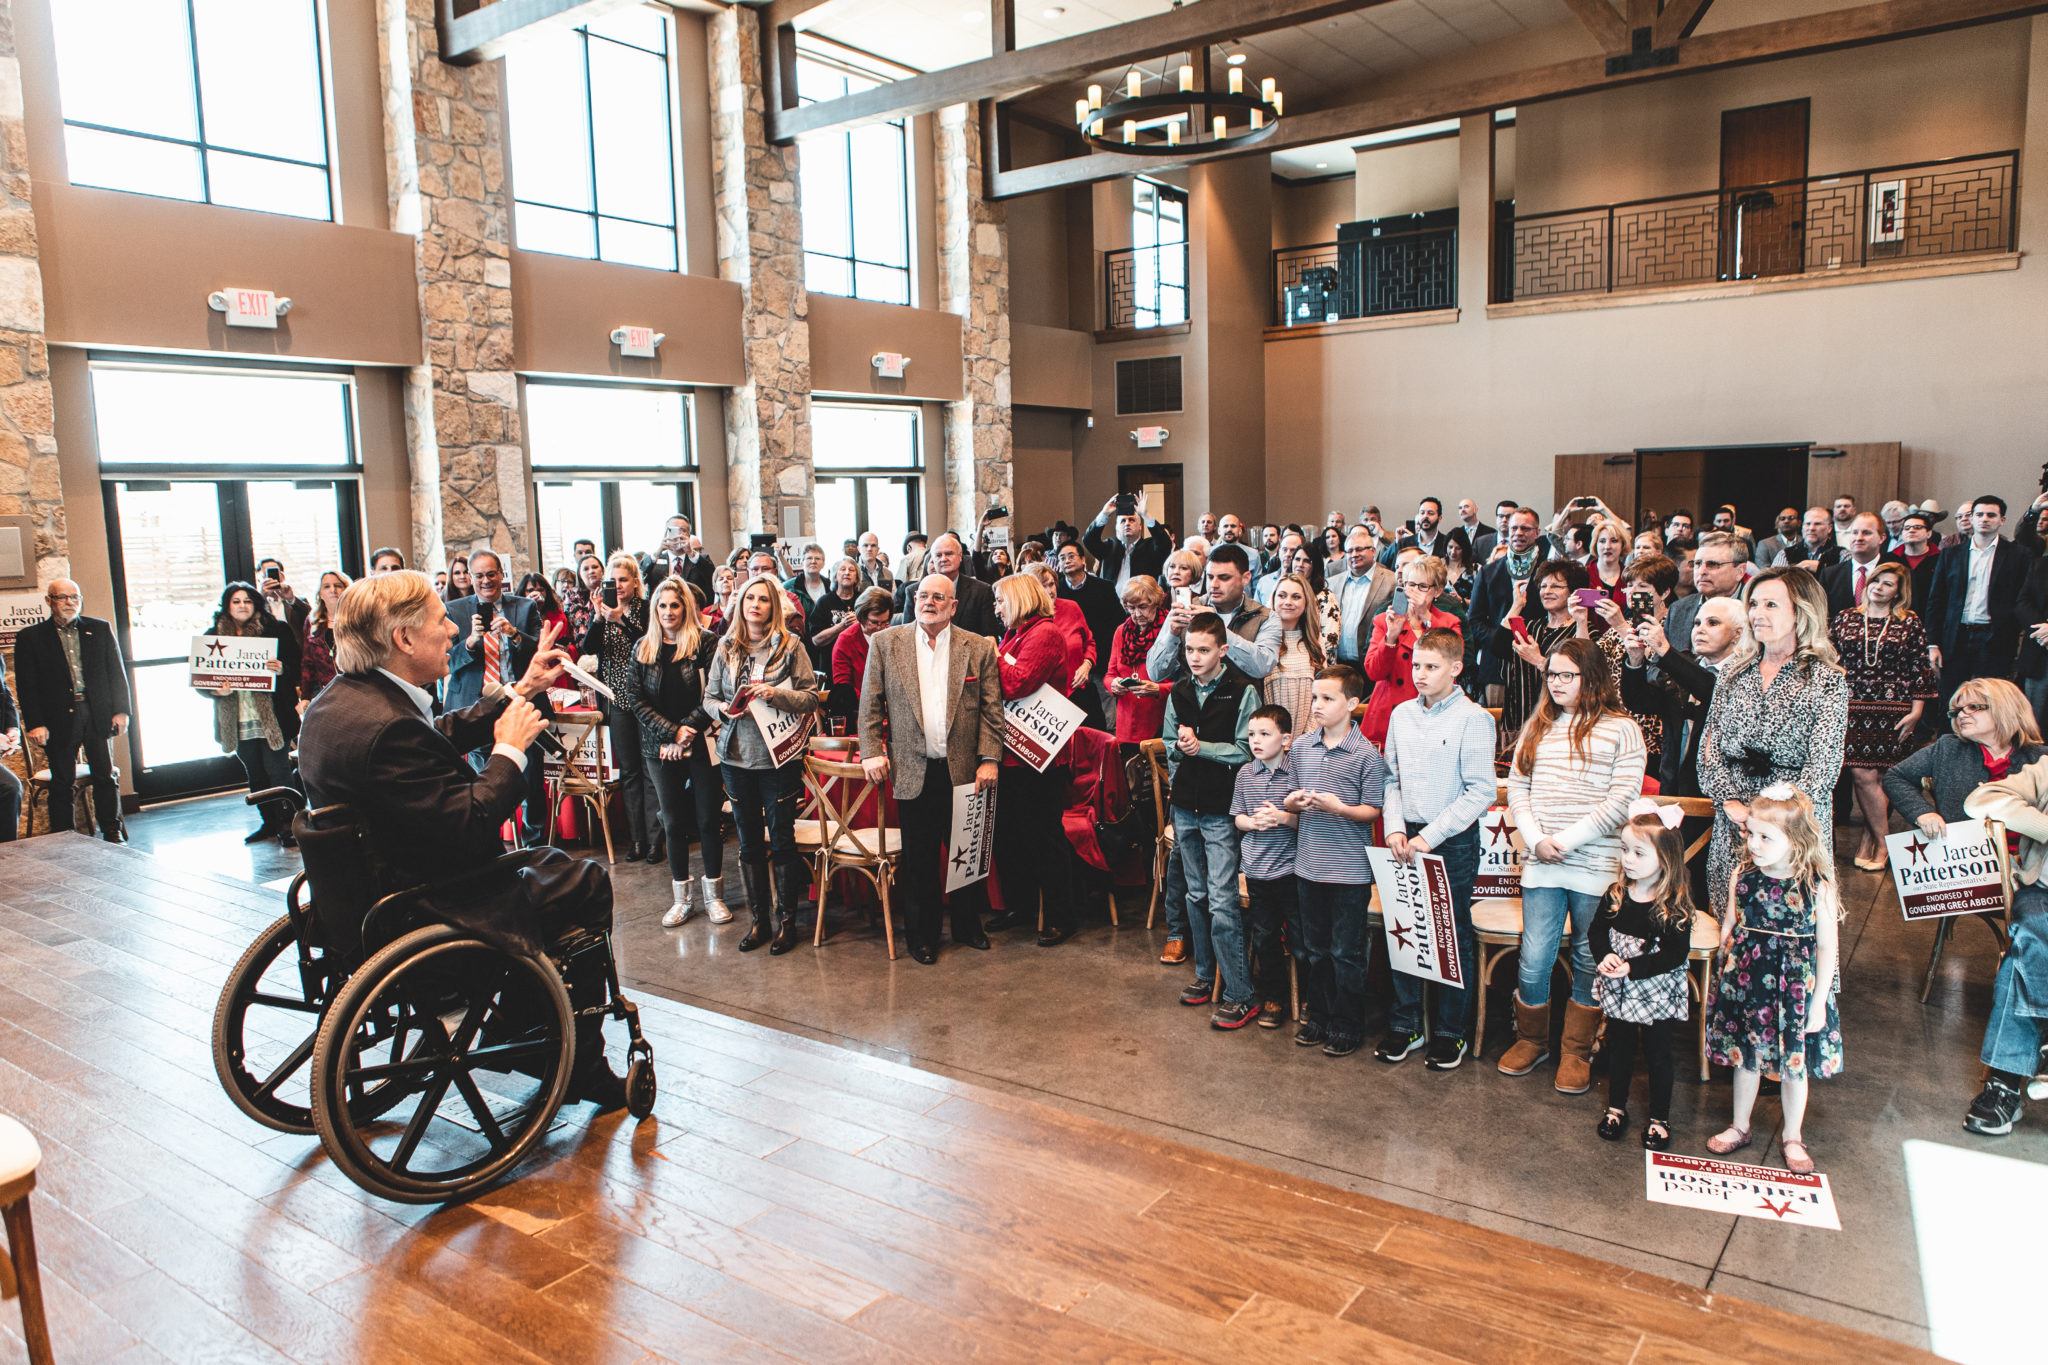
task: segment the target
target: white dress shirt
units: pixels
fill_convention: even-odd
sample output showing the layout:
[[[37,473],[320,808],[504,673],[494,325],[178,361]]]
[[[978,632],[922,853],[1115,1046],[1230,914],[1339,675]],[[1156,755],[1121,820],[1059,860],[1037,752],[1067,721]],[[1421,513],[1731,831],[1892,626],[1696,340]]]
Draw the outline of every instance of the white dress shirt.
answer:
[[[1995,539],[1990,546],[1979,546],[1973,538],[1970,545],[1966,594],[1961,619],[1964,624],[1988,624],[1990,620],[1988,595],[1991,572],[1998,543]]]
[[[1138,540],[1126,542],[1119,538],[1118,543],[1124,551],[1114,586],[1120,602],[1132,574],[1132,566],[1133,552],[1138,545],[1144,543],[1142,535]]]
[[[926,758],[941,759],[946,758],[949,720],[950,647],[952,628],[948,623],[934,638],[920,625],[915,627],[917,646],[917,665]]]

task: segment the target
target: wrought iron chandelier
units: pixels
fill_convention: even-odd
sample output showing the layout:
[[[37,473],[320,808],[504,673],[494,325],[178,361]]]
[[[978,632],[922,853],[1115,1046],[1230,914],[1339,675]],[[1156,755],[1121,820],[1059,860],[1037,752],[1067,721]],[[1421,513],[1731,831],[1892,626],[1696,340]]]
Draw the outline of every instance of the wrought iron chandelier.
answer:
[[[1107,104],[1103,85],[1090,84],[1085,98],[1075,100],[1076,128],[1089,143],[1106,150],[1162,157],[1183,155],[1189,151],[1248,146],[1270,138],[1284,114],[1284,97],[1274,77],[1261,79],[1256,93],[1248,91],[1242,66],[1229,66],[1225,90],[1197,89],[1196,69],[1190,57],[1150,82],[1135,65],[1127,70],[1122,86],[1111,91]]]

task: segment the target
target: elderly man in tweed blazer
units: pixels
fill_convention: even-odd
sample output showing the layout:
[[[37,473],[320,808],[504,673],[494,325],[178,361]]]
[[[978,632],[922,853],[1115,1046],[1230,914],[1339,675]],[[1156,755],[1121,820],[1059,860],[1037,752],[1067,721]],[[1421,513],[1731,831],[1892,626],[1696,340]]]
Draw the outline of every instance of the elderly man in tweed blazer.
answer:
[[[983,789],[996,785],[1001,755],[1001,703],[996,644],[986,637],[953,625],[958,604],[954,580],[936,572],[924,578],[913,592],[911,623],[886,629],[873,636],[860,695],[859,726],[861,759],[870,779],[891,781],[898,804],[903,840],[901,863],[907,905],[905,921],[913,958],[931,965],[937,959],[943,864],[940,850],[952,827],[954,789],[970,782]],[[986,880],[962,888],[952,895],[952,941],[957,945],[987,949],[980,914],[986,895]]]

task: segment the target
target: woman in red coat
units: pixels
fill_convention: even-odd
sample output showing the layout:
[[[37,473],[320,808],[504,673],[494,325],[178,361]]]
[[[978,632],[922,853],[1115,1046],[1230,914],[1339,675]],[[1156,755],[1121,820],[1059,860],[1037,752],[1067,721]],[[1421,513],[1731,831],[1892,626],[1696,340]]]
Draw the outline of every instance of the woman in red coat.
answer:
[[[1071,679],[1066,695],[1086,713],[1082,724],[1099,729],[1107,729],[1107,723],[1095,690],[1088,683],[1101,671],[1094,635],[1078,602],[1058,595],[1058,576],[1050,564],[1040,560],[1022,570],[1037,578],[1054,603],[1053,621],[1065,639],[1065,660]]]
[[[1044,925],[1037,942],[1045,948],[1063,943],[1077,928],[1072,882],[1071,855],[1060,820],[1067,789],[1066,756],[1057,754],[1042,774],[1005,749],[999,780],[995,836],[995,867],[1006,910],[988,921],[986,927],[995,932],[1019,923],[1032,923],[1042,902]],[[1006,632],[997,648],[1001,696],[1006,703],[1029,696],[1048,685],[1063,697],[1071,690],[1072,678],[1067,662],[1068,641],[1055,621],[1055,600],[1036,577],[1026,572],[1005,577],[994,585],[995,608]]]
[[[1160,739],[1170,686],[1151,680],[1146,659],[1160,629],[1167,595],[1155,577],[1135,574],[1127,583],[1120,599],[1129,616],[1116,629],[1103,679],[1116,698],[1116,738],[1120,744],[1135,746],[1146,739]]]
[[[1400,578],[1408,609],[1405,614],[1395,614],[1390,603],[1388,610],[1375,619],[1364,663],[1367,677],[1375,684],[1360,729],[1374,745],[1384,749],[1392,711],[1397,705],[1418,695],[1411,672],[1412,652],[1417,641],[1427,630],[1440,628],[1459,632],[1459,618],[1432,606],[1446,583],[1447,567],[1443,560],[1426,554],[1410,560],[1400,568]]]

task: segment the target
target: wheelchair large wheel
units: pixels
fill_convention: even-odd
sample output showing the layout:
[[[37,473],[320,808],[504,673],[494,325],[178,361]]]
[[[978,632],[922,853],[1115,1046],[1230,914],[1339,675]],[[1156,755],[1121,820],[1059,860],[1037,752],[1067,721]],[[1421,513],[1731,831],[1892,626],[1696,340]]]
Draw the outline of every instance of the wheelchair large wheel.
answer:
[[[298,926],[289,914],[271,924],[246,950],[229,975],[218,1002],[213,1021],[213,1055],[218,1076],[229,1098],[248,1116],[266,1127],[295,1134],[313,1134],[309,1066],[323,1007],[334,986],[316,959],[310,971],[300,956]]]
[[[506,954],[449,925],[413,929],[372,956],[338,994],[322,1020],[312,1055],[314,1123],[329,1156],[349,1179],[378,1196],[407,1204],[452,1200],[492,1183],[518,1164],[544,1136],[567,1091],[574,1045],[574,1014],[562,981],[549,960]],[[364,1093],[376,1094],[378,1118],[360,1112]]]

